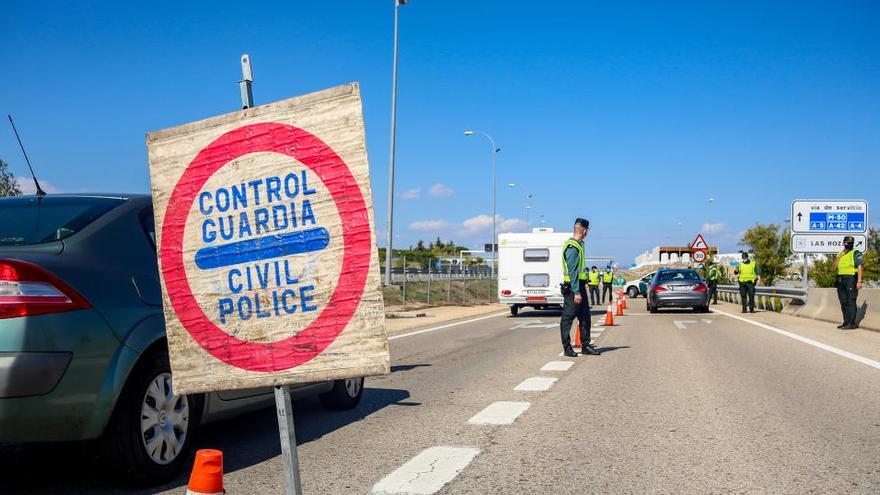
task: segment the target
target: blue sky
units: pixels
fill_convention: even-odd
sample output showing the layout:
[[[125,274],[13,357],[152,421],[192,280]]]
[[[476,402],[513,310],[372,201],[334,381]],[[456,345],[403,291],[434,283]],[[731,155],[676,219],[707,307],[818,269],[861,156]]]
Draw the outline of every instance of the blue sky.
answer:
[[[490,146],[484,139],[462,135],[469,127],[491,133],[503,150],[498,157],[498,213],[505,228],[523,229],[526,192],[533,194],[531,223],[544,214],[546,225],[567,230],[577,215],[591,220],[590,252],[628,260],[654,245],[689,241],[708,222],[723,224],[707,239],[725,250],[735,250],[739,232],[756,222],[785,222],[793,198],[863,198],[880,205],[880,4],[871,2],[736,2],[723,5],[700,2],[652,2],[615,5],[593,2],[541,2],[413,0],[401,9],[396,218],[397,246],[442,236],[468,246],[488,242],[491,205]],[[4,1],[4,77],[0,79],[0,109],[14,116],[40,176],[57,191],[149,191],[144,133],[234,110],[238,107],[239,54],[247,51],[254,58],[254,94],[260,104],[356,80],[362,84],[378,235],[384,245],[387,191],[393,4],[391,0],[256,3],[216,2],[89,3]],[[19,176],[27,172],[10,131],[0,131],[0,154]]]

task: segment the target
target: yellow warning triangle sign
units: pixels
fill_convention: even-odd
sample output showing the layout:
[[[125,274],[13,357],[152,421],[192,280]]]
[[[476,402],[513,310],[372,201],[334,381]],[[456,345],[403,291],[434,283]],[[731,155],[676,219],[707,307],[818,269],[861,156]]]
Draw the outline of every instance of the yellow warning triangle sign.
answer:
[[[693,250],[708,250],[709,247],[700,233],[692,243],[690,247]]]

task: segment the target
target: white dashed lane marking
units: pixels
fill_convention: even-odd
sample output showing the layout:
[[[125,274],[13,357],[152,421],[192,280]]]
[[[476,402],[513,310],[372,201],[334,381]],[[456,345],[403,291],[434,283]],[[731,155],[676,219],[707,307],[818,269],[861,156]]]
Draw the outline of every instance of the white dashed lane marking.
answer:
[[[498,401],[490,405],[469,420],[468,423],[478,425],[509,425],[514,423],[516,419],[530,407],[531,403],[525,402]]]
[[[373,486],[372,493],[385,495],[398,494],[429,495],[435,493],[452,480],[464,469],[468,466],[479,453],[479,449],[467,447],[434,446],[423,451],[378,482]]]
[[[554,377],[529,377],[514,388],[515,391],[544,391],[549,390],[558,379]]]
[[[574,361],[550,361],[541,368],[540,371],[567,371],[574,365]]]
[[[491,318],[507,315],[509,312],[501,312],[467,320],[448,324],[435,327],[387,337],[389,341],[422,334],[466,324]]]

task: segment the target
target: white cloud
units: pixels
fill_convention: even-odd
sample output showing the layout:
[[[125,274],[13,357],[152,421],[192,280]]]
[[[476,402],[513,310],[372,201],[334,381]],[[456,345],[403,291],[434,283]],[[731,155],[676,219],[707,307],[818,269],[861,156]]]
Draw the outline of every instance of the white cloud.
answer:
[[[421,198],[421,188],[411,188],[399,193],[399,198],[402,200],[413,200]]]
[[[525,231],[527,224],[525,220],[512,218],[513,219],[505,219],[499,224],[497,228],[500,233],[520,231]]]
[[[491,231],[492,223],[492,215],[481,214],[466,220],[461,224],[465,233],[473,234],[474,233],[487,232]],[[521,219],[513,218],[505,219],[500,215],[496,215],[495,219],[496,227],[499,233],[525,230],[526,226],[526,222]]]
[[[423,220],[421,221],[417,221],[410,224],[409,227],[412,230],[428,232],[436,232],[445,228],[448,226],[448,223],[442,220]]]
[[[492,224],[492,218],[490,215],[482,214],[465,220],[462,224],[462,226],[467,232],[474,233],[484,231],[490,229]],[[500,219],[500,216],[495,217]]]
[[[435,183],[429,190],[429,195],[433,198],[446,198],[454,196],[454,190],[448,187],[441,183]]]
[[[702,230],[707,234],[720,234],[725,232],[728,230],[728,226],[724,223],[706,223],[702,225]]]
[[[31,177],[17,177],[16,181],[23,195],[32,195],[37,191],[33,180]],[[62,191],[51,183],[43,179],[39,181],[41,188],[47,193],[60,193]]]

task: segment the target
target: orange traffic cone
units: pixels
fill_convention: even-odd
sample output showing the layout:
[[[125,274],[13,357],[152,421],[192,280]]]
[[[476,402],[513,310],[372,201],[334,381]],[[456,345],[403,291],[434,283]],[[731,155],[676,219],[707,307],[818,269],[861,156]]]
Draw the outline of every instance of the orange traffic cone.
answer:
[[[574,347],[582,348],[582,341],[580,335],[580,327],[581,326],[578,325],[574,326],[575,340]]]
[[[622,316],[624,315],[623,310],[623,305],[621,300],[618,300],[616,307],[615,316]]]
[[[223,483],[223,456],[222,451],[211,449],[204,449],[197,451],[186,495],[220,495],[225,494]]]
[[[605,319],[604,326],[612,326],[614,325],[613,318],[612,308],[610,304],[607,307],[607,309]]]
[[[624,294],[622,297],[623,308],[624,310],[627,309],[627,298]]]

